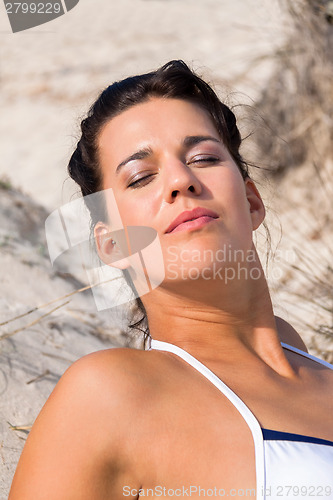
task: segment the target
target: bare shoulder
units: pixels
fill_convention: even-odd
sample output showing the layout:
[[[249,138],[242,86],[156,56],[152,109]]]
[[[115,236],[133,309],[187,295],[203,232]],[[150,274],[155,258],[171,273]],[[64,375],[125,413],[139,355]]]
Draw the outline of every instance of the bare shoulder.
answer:
[[[136,409],[136,405],[140,405],[143,395],[147,393],[150,379],[146,361],[147,352],[128,348],[112,348],[87,355],[75,362],[64,374],[56,386],[42,412],[54,411],[61,406],[64,415],[71,419],[78,417],[77,423],[82,421],[82,425],[90,425],[92,420],[98,417],[99,427],[112,425],[116,422],[118,436],[122,427],[127,425],[126,415],[132,415],[131,411]],[[123,417],[117,420],[109,419],[116,414]]]
[[[125,478],[135,484],[136,478],[131,456],[135,447],[134,419],[144,394],[148,393],[149,377],[145,373],[145,359],[147,352],[124,348],[101,351],[84,357],[73,364],[61,378],[39,415],[29,435],[17,468],[9,499],[41,500],[47,498],[51,500],[61,498],[75,500],[117,498],[120,484],[124,484]]]
[[[275,320],[280,340],[285,343],[289,345],[297,348],[305,352],[308,352],[308,350],[300,335],[297,332],[288,322],[277,316],[275,316]]]
[[[97,411],[101,420],[101,410],[105,413],[114,411],[117,407],[118,412],[125,404],[128,411],[128,405],[134,405],[139,402],[142,395],[140,388],[147,390],[145,386],[149,380],[148,373],[146,377],[145,357],[146,353],[135,349],[123,348],[114,348],[93,353],[83,357],[71,365],[61,378],[50,397],[46,405],[50,408],[60,403],[63,409],[68,402],[68,409],[73,415],[75,411],[81,411],[81,407],[86,405],[92,407],[92,412]]]
[[[146,364],[147,352],[140,350],[128,348],[114,348],[93,353],[83,357],[77,361],[67,370],[58,384],[59,388],[63,386],[74,386],[86,392],[87,387],[98,388],[105,390],[112,390],[113,394],[120,397],[124,394],[124,388],[126,397],[131,386],[134,386],[136,392],[139,388],[139,384],[149,379],[145,377],[148,367],[146,371]]]

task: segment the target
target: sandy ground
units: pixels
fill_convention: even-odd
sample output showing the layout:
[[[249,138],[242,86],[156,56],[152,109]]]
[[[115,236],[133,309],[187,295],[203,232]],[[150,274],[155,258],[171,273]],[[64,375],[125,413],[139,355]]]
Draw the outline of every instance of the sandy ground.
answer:
[[[57,299],[53,304],[0,327],[0,358],[0,500],[7,498],[12,476],[29,428],[55,384],[70,363],[85,354],[99,349],[126,344],[129,340],[121,333],[125,311],[97,313],[90,291],[65,299],[58,299],[84,285],[70,260],[62,273],[51,267],[45,245],[44,222],[49,212],[69,200],[76,189],[67,178],[66,165],[77,136],[79,118],[100,90],[116,79],[132,74],[153,69],[171,59],[185,59],[216,85],[218,91],[236,103],[251,104],[257,97],[267,81],[274,63],[274,53],[284,40],[288,27],[276,0],[200,0],[124,0],[117,2],[79,0],[79,4],[70,12],[46,25],[13,35],[2,2],[0,6],[0,49],[1,93],[0,140],[1,144],[0,179],[8,179],[6,189],[0,189],[0,270],[1,274],[0,323],[7,321],[38,306]],[[275,208],[283,197],[287,187],[264,186],[267,201]],[[284,316],[296,314],[288,304],[281,306],[278,286],[275,294],[277,311]],[[289,214],[287,200],[283,206],[286,220],[294,220],[295,211]],[[322,239],[312,247],[314,253],[323,251],[324,243]],[[290,238],[280,251],[287,252],[292,246]],[[26,196],[11,189],[8,183],[23,190]],[[272,224],[279,224],[272,207]]]
[[[255,98],[269,74],[270,64],[268,56],[274,52],[282,37],[279,11],[275,1],[242,0],[238,2],[218,0],[208,0],[197,2],[186,0],[126,0],[115,2],[81,0],[72,11],[48,24],[15,35],[8,33],[9,23],[5,16],[4,7],[0,4],[1,116],[0,134],[1,148],[0,175],[8,175],[15,185],[21,187],[37,201],[49,208],[54,208],[66,200],[71,192],[71,185],[63,184],[66,177],[66,164],[77,133],[78,119],[87,109],[88,105],[100,90],[116,79],[152,69],[172,59],[185,59],[223,89],[224,85],[238,93],[239,102]]]

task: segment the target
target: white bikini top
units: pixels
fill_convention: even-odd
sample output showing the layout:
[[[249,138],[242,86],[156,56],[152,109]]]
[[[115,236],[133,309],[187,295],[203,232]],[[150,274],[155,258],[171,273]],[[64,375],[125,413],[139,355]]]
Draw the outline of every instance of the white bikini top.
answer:
[[[244,418],[250,429],[253,437],[255,452],[256,484],[256,498],[264,500],[309,500],[320,499],[333,500],[333,441],[261,428],[259,422],[251,411],[236,394],[209,369],[193,356],[181,348],[170,343],[151,339],[149,350],[153,349],[171,352],[179,356],[202,374],[226,396]],[[321,364],[333,370],[333,365],[314,356],[282,342],[282,347]],[[237,494],[246,498],[244,489]],[[250,498],[255,498],[253,491]]]

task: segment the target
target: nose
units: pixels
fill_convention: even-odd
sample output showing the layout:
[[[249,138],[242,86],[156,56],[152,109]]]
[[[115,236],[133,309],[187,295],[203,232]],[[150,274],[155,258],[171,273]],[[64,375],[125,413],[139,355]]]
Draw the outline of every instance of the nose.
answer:
[[[164,170],[165,177],[164,178],[164,189],[163,187],[164,200],[168,203],[173,203],[179,195],[188,196],[190,192],[194,195],[200,195],[202,191],[202,186],[199,180],[190,167],[183,162],[179,160],[178,161],[168,162],[168,164]]]

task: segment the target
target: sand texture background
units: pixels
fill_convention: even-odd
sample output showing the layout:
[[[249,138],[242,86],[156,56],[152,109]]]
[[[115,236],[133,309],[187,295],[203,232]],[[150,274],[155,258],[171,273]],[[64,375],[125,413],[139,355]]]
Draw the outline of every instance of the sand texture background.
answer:
[[[256,107],[276,70],[278,52],[284,47],[293,25],[287,11],[278,0],[124,0],[117,2],[102,0],[80,0],[79,4],[67,14],[45,25],[12,35],[3,3],[0,4],[0,138],[1,146],[0,169],[0,428],[0,500],[6,499],[19,456],[30,427],[54,386],[68,366],[78,358],[96,350],[125,345],[137,346],[138,340],[129,338],[124,332],[128,311],[97,311],[90,290],[71,295],[87,283],[70,257],[60,270],[51,266],[45,239],[44,223],[48,213],[72,199],[77,190],[67,178],[66,165],[78,136],[79,121],[101,89],[119,78],[151,70],[171,59],[183,59],[214,84],[217,91],[231,103],[243,105],[235,109],[243,120],[240,127],[244,136],[248,131],[259,133],[265,123]],[[333,349],[329,326],[332,322],[331,278],[327,270],[332,261],[332,161],[321,162],[320,176],[315,174],[313,164],[308,159],[279,179],[254,172],[268,207],[268,222],[272,229],[273,247],[280,257],[269,272],[276,312],[297,327],[313,353],[333,361]],[[244,152],[256,160],[260,155],[256,141],[252,136],[244,145]],[[264,260],[266,250],[260,250]],[[328,118],[327,127],[333,127]]]

